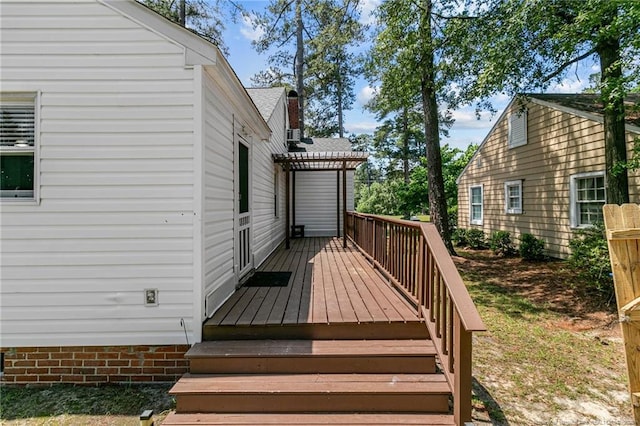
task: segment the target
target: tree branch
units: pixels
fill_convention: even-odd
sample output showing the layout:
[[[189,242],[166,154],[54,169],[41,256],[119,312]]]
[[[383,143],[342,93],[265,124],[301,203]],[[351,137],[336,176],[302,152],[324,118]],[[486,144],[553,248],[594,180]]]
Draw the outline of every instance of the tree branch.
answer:
[[[566,62],[561,65],[553,72],[547,75],[542,78],[542,82],[545,83],[561,74],[566,68],[575,63],[590,56],[597,52],[595,47],[581,55]]]

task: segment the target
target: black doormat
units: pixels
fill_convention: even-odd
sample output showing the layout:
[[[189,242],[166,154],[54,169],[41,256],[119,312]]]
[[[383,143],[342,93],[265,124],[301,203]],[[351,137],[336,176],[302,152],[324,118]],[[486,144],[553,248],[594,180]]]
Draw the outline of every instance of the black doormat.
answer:
[[[256,271],[244,284],[244,286],[249,287],[286,287],[293,272],[287,271],[280,272],[268,271]]]

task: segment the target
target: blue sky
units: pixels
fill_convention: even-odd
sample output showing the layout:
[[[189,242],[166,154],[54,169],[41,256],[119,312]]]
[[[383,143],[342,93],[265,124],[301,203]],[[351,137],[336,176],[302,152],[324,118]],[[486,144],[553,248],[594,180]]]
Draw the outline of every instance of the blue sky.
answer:
[[[251,77],[258,72],[267,68],[267,54],[259,55],[251,45],[251,41],[257,38],[260,34],[254,30],[247,19],[236,24],[229,22],[225,31],[224,38],[230,52],[228,59],[231,65],[245,86],[251,87]],[[510,99],[503,95],[498,95],[493,98],[494,105],[498,112],[492,116],[488,113],[483,113],[479,121],[472,106],[452,112],[455,122],[451,129],[449,138],[442,138],[442,144],[448,143],[450,146],[464,149],[471,143],[481,143]],[[345,113],[345,128],[350,133],[372,133],[379,124],[376,117],[362,108],[371,97],[373,90],[364,79],[359,79],[355,85],[356,102],[351,110]],[[580,67],[577,71],[573,70],[563,82],[550,88],[549,92],[562,93],[572,93],[581,92],[588,84],[588,75],[594,71],[589,67]],[[364,0],[361,20],[371,22],[370,12],[381,0]],[[257,0],[240,1],[247,9],[257,11],[264,9],[269,1]]]

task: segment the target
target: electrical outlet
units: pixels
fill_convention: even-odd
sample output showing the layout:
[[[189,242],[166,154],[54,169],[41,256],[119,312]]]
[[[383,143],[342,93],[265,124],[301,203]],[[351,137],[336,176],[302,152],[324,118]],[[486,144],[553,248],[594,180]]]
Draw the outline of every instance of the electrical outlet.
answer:
[[[144,302],[145,306],[158,306],[158,289],[145,289],[144,292]]]

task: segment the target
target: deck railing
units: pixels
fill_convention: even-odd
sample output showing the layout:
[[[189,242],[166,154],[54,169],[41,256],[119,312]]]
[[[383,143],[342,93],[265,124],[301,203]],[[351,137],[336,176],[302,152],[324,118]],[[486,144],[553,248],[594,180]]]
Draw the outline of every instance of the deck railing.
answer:
[[[401,220],[385,217],[347,212],[347,235],[362,250],[365,255],[416,307],[419,315],[424,320],[441,362],[444,374],[452,390],[454,403],[453,409],[456,425],[471,421],[472,369],[472,332],[485,331],[484,325],[440,236],[433,224]]]

